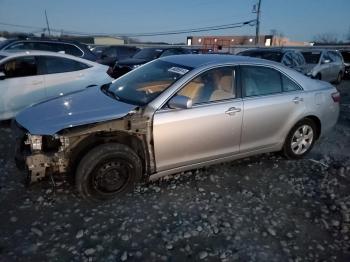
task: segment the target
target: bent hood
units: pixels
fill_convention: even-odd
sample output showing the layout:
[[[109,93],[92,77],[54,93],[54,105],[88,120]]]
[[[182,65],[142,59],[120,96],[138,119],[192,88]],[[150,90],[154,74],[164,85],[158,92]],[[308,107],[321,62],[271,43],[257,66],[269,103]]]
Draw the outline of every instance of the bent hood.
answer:
[[[120,118],[126,115],[137,106],[120,102],[105,94],[97,87],[93,87],[61,97],[56,98],[33,106],[26,109],[16,116],[16,120],[21,126],[28,130],[31,134],[44,135],[52,135],[66,128],[106,121]]]

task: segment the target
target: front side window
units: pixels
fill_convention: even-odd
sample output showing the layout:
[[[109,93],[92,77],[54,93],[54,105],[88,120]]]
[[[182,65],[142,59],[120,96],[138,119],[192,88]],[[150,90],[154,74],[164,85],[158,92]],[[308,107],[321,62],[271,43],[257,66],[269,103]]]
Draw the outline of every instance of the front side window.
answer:
[[[192,99],[193,104],[197,104],[217,101],[235,98],[236,97],[235,78],[235,69],[231,67],[222,67],[220,68],[212,69],[200,75],[191,81],[182,88],[178,95],[186,96]]]
[[[80,62],[73,60],[65,58],[60,57],[46,56],[45,58],[44,56],[44,61],[46,68],[46,72],[47,74],[51,74],[69,72],[77,71],[85,69],[89,67],[91,67],[90,66]]]
[[[241,72],[242,84],[245,96],[248,97],[267,95],[274,94],[282,92],[281,77],[278,71],[271,68],[264,67],[258,66],[241,66]]]
[[[112,94],[117,99],[129,103],[142,106],[147,104],[160,95],[165,90],[191,70],[193,68],[160,60],[155,60],[132,71],[114,81],[113,82],[106,91],[107,94]]]
[[[22,77],[34,76],[37,75],[37,64],[34,56],[25,56],[25,57],[21,57],[13,59],[4,63],[1,67],[3,67],[1,69],[7,78]]]

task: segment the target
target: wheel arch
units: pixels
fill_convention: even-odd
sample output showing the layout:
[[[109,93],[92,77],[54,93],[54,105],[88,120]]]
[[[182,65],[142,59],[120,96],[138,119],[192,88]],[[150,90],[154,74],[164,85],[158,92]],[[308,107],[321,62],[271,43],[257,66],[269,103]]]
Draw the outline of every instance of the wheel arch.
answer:
[[[140,157],[142,164],[142,174],[146,173],[148,169],[148,164],[149,158],[147,154],[147,150],[144,145],[143,135],[129,134],[131,133],[120,131],[115,132],[105,132],[93,134],[86,136],[70,151],[69,158],[68,171],[71,175],[72,181],[74,181],[76,170],[79,164],[83,157],[95,147],[103,144],[112,143],[117,143],[125,145],[131,148]]]

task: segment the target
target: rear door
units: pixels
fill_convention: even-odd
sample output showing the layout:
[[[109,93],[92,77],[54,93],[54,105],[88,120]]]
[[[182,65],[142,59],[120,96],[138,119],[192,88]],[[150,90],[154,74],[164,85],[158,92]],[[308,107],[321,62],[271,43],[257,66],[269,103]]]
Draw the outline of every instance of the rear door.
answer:
[[[42,70],[45,74],[44,76],[45,84],[47,91],[47,98],[51,98],[55,97],[76,91],[85,88],[90,85],[96,84],[95,80],[91,74],[90,69],[90,65],[67,58],[54,56],[40,56],[39,59]]]
[[[284,142],[286,135],[299,117],[304,112],[305,108],[303,101],[304,97],[302,89],[293,80],[282,74],[277,70],[273,68],[262,66],[247,66],[240,66],[241,80],[243,95],[244,110],[242,134],[240,149],[241,153],[264,149],[274,148]]]
[[[0,81],[0,119],[6,119],[14,117],[19,111],[31,105],[39,102],[45,100],[46,94],[44,84],[44,77],[39,72],[37,63],[37,59],[33,56],[25,56],[21,57],[17,57],[6,61],[0,65],[0,71],[4,72],[6,78]]]
[[[239,93],[236,88],[236,68],[230,67],[225,67],[217,69],[213,69],[206,72],[192,80],[181,89],[178,94],[184,96],[191,98],[193,102],[193,107],[189,109],[172,109],[165,106],[156,112],[154,116],[153,129],[155,155],[157,166],[157,171],[161,171],[221,158],[229,156],[238,153],[241,133],[241,128],[243,112],[242,109],[243,104]],[[220,74],[220,77],[213,77],[216,73]]]

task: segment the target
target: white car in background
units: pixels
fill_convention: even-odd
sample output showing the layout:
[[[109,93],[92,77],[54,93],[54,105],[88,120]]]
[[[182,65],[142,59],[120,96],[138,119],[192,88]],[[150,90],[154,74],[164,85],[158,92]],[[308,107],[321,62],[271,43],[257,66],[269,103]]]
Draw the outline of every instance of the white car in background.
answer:
[[[73,56],[53,52],[37,51],[5,52],[1,51],[0,56],[0,120],[6,120],[15,117],[17,113],[25,108],[42,101],[97,85],[98,86],[109,83],[113,80],[107,73],[108,67],[103,65]]]

